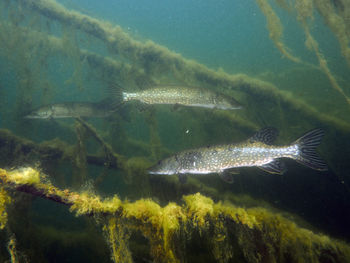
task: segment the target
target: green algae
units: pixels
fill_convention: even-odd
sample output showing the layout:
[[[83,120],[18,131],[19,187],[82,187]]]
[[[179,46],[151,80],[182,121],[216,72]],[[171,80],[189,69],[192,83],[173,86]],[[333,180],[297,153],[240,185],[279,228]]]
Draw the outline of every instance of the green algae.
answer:
[[[72,192],[68,189],[60,190],[38,176],[40,172],[36,170],[19,170],[7,173],[13,180],[5,183],[10,189],[20,185],[30,186],[28,190],[41,189],[45,198],[70,205],[70,211],[77,216],[94,215],[104,234],[114,262],[131,262],[137,256],[132,253],[133,234],[137,232],[146,238],[149,251],[143,252],[156,262],[202,262],[209,259],[218,262],[319,262],[327,261],[342,262],[349,261],[349,249],[347,244],[301,228],[271,208],[246,209],[247,206],[269,206],[249,198],[222,192],[218,185],[210,185],[196,178],[190,178],[185,186],[179,185],[176,178],[157,176],[150,178],[145,171],[155,161],[172,152],[162,145],[166,139],[159,134],[161,127],[154,109],[139,112],[144,118],[150,134],[149,141],[136,140],[129,137],[121,124],[109,133],[85,124],[81,119],[75,124],[58,124],[74,144],[58,138],[37,144],[4,131],[0,132],[1,142],[7,142],[1,147],[2,167],[15,166],[38,160],[47,173],[57,181],[58,172],[54,172],[56,165],[77,168],[71,177],[80,185],[88,176],[91,165],[105,168],[100,180],[108,180],[109,169],[121,170],[123,180],[130,185],[136,193],[133,201],[124,200],[120,196],[104,197],[91,190]],[[285,126],[284,120],[288,119],[291,125],[308,126],[321,126],[339,131],[334,137],[346,138],[350,128],[349,124],[334,115],[320,113],[319,109],[302,101],[293,94],[281,90],[271,83],[242,74],[230,75],[221,70],[214,71],[194,61],[189,60],[151,41],[144,43],[134,40],[118,26],[66,9],[53,1],[18,1],[32,10],[25,15],[32,16],[37,30],[29,29],[25,22],[14,13],[12,25],[2,25],[0,36],[6,48],[3,55],[17,53],[17,60],[9,56],[5,57],[14,64],[21,79],[16,111],[20,116],[26,106],[30,107],[32,93],[37,90],[45,92],[41,103],[50,102],[55,93],[55,86],[42,74],[50,56],[62,56],[75,65],[75,70],[65,83],[72,84],[85,91],[82,80],[84,75],[82,65],[89,67],[92,75],[104,84],[116,79],[141,89],[154,84],[169,81],[180,81],[189,85],[202,86],[242,99],[250,108],[250,112],[240,116],[224,111],[205,112],[181,111],[183,119],[195,115],[198,120],[206,120],[207,116],[218,120],[205,124],[198,123],[201,138],[211,135],[206,125],[215,126],[217,135],[228,129],[230,133],[220,135],[222,140],[245,138],[260,126],[256,121],[256,113],[265,109],[274,109],[265,113],[270,122],[282,128],[290,138],[297,134]],[[111,56],[105,56],[80,48],[76,37],[83,32],[106,45]],[[282,29],[277,17],[273,17],[276,26],[271,36],[279,50],[293,60],[297,60],[282,42]],[[43,32],[37,16],[47,17],[49,26],[53,19],[64,29],[62,36],[52,35],[49,30]],[[72,237],[81,242],[89,237],[70,233],[59,234],[53,228],[48,235],[51,240],[60,239],[68,248]],[[32,68],[30,59],[21,61],[21,57],[32,57],[40,61],[38,68]],[[91,137],[97,143],[93,152],[86,150]],[[122,148],[128,154],[138,152],[141,156],[129,158],[121,154]],[[309,47],[318,50],[312,38],[308,38]],[[123,117],[117,113],[113,121],[124,122]],[[334,156],[340,147],[334,147],[327,157]],[[197,248],[204,251],[198,256],[189,248]],[[305,9],[304,17],[310,17],[310,9]],[[284,8],[289,5],[284,1],[279,1]],[[2,215],[6,215],[6,206],[4,206]],[[232,201],[222,203],[217,200],[227,200]],[[124,133],[123,138],[114,138]],[[103,123],[105,129],[111,127]],[[34,134],[36,130],[27,129]],[[23,43],[17,46],[12,43]],[[32,49],[38,46],[42,49]]]
[[[319,68],[327,77],[332,87],[343,96],[348,105],[350,103],[350,99],[342,87],[340,87],[336,78],[327,65],[328,63],[325,57],[320,50],[319,45],[315,38],[311,35],[309,21],[312,21],[314,17],[313,13],[316,8],[321,16],[325,19],[326,23],[338,39],[341,48],[342,54],[350,66],[350,49],[349,47],[350,35],[347,31],[347,13],[340,13],[334,6],[334,1],[328,1],[298,0],[288,3],[286,2],[276,1],[281,6],[289,11],[295,9],[297,13],[297,19],[301,24],[306,35],[305,45],[308,49],[314,52],[319,62]],[[281,40],[282,34],[282,25],[278,17],[268,1],[256,0],[259,6],[267,19],[270,36],[276,46],[282,54],[292,61],[298,63],[303,62],[298,58],[292,56]]]
[[[132,231],[139,231],[150,241],[150,253],[155,262],[180,262],[179,258],[181,245],[191,240],[193,231],[198,231],[202,239],[209,244],[214,257],[219,262],[229,262],[236,255],[242,256],[246,262],[322,262],[326,259],[336,262],[348,262],[350,255],[350,247],[346,244],[321,234],[316,234],[309,230],[300,227],[280,214],[272,212],[264,208],[253,208],[247,209],[227,203],[215,202],[211,199],[198,193],[193,195],[183,196],[184,201],[182,205],[170,203],[164,207],[149,199],[141,199],[134,202],[122,201],[116,196],[104,199],[92,193],[87,192],[79,193],[58,189],[45,179],[38,177],[39,171],[29,168],[10,172],[0,169],[0,179],[5,186],[53,200],[70,206],[70,210],[78,215],[93,215],[99,217],[98,221],[102,222],[100,217],[106,217],[103,229],[110,245],[114,262],[133,262],[127,243]],[[26,184],[32,188],[25,188]]]
[[[8,216],[6,211],[6,207],[11,201],[11,199],[5,189],[4,190],[2,186],[0,189],[0,229],[4,229],[7,223],[7,220]]]

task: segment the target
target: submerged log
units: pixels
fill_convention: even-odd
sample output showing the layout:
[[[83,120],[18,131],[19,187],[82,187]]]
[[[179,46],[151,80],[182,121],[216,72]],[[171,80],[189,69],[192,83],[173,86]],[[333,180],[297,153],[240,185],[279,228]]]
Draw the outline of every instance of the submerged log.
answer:
[[[73,160],[73,152],[68,144],[58,139],[37,144],[31,141],[17,136],[13,134],[8,130],[0,129],[0,150],[2,158],[1,159],[2,165],[13,166],[23,165],[36,159],[42,162],[48,161]],[[106,166],[106,158],[103,156],[91,155],[87,155],[87,163],[100,166]],[[113,158],[108,159],[108,166],[112,168],[121,168],[122,164],[121,163],[122,158],[118,159],[118,155],[113,155]]]
[[[293,222],[276,213],[263,208],[253,208],[247,209],[228,204],[216,203],[211,199],[200,194],[183,196],[183,205],[171,203],[164,207],[160,207],[155,201],[141,199],[135,202],[122,201],[116,196],[104,200],[97,195],[87,192],[81,193],[73,192],[67,189],[62,190],[54,186],[38,171],[31,168],[22,168],[17,170],[9,171],[0,169],[0,181],[2,187],[13,189],[70,206],[70,210],[78,215],[98,215],[109,218],[108,223],[103,227],[108,233],[108,240],[111,246],[112,256],[117,263],[120,258],[126,257],[127,262],[131,262],[131,256],[127,244],[129,236],[125,233],[138,230],[149,240],[151,248],[150,254],[156,262],[178,262],[182,261],[178,256],[186,257],[183,246],[196,236],[192,233],[200,233],[202,241],[206,243],[216,261],[227,262],[233,258],[241,262],[326,262],[350,262],[350,246],[343,242],[332,239],[324,235],[316,234],[309,230],[299,227]]]

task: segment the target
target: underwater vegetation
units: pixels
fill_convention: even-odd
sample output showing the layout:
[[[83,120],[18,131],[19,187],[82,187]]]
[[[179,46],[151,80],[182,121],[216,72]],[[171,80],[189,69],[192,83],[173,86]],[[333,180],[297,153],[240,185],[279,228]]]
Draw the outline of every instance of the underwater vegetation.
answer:
[[[119,26],[67,8],[53,0],[1,0],[0,5],[0,106],[1,110],[0,155],[0,261],[7,262],[130,262],[350,262],[349,230],[346,228],[350,219],[349,177],[350,135],[348,90],[322,52],[322,44],[312,35],[314,15],[320,16],[339,42],[340,51],[349,65],[349,5],[346,1],[286,0],[267,1],[256,0],[266,19],[271,39],[281,54],[297,65],[294,73],[306,69],[330,87],[322,105],[302,99],[278,83],[283,76],[259,78],[240,73],[231,74],[202,65],[150,40],[144,41],[132,36]],[[190,176],[185,184],[181,184],[175,176],[147,175],[147,169],[159,160],[185,149],[244,140],[265,125],[278,127],[282,135],[277,145],[288,144],[308,129],[321,127],[326,135],[319,151],[331,170],[325,174],[307,170],[295,165],[286,176],[262,175],[255,170],[243,172],[244,176],[236,176],[232,185],[222,184],[216,175],[200,178]],[[28,111],[40,105],[51,105],[76,98],[87,103],[97,103],[106,97],[105,88],[112,82],[122,83],[128,93],[143,93],[147,88],[173,82],[186,87],[200,87],[223,96],[237,99],[243,106],[243,110],[233,111],[185,108],[173,110],[163,106],[141,108],[131,103],[102,119],[88,121],[78,117],[73,120],[43,122],[22,118]],[[314,53],[319,65],[313,65],[290,50],[283,36],[283,25],[279,16],[281,9],[296,18],[305,34],[305,45]],[[329,98],[337,100],[337,108]],[[317,209],[307,212],[314,205]],[[312,97],[323,92],[319,90]]]
[[[349,42],[350,38],[348,17],[350,10],[349,4],[346,0],[334,1],[299,0],[293,1],[281,0],[276,2],[285,9],[291,12],[291,10],[295,10],[297,14],[297,19],[300,23],[305,33],[306,40],[305,45],[308,49],[314,52],[318,60],[320,69],[327,77],[333,88],[341,94],[349,105],[350,103],[350,98],[337,82],[336,78],[331,72],[327,64],[327,60],[320,50],[318,43],[312,35],[310,31],[310,28],[314,19],[314,9],[317,9],[318,12],[322,17],[327,25],[332,31],[338,40],[342,54],[350,66],[350,51]],[[294,56],[288,51],[288,47],[282,42],[283,27],[281,22],[277,15],[269,3],[269,1],[257,0],[259,6],[266,17],[267,21],[267,26],[272,40],[281,53],[287,58],[297,63],[304,63],[301,59]]]
[[[184,204],[180,206],[174,203],[162,207],[150,199],[141,199],[134,202],[122,201],[116,196],[104,199],[91,193],[85,192],[77,193],[67,189],[61,190],[52,185],[40,172],[31,168],[23,168],[12,171],[0,170],[0,180],[4,186],[45,198],[67,205],[77,216],[86,215],[96,217],[106,235],[112,254],[113,262],[133,262],[127,243],[131,232],[140,231],[149,241],[151,256],[155,262],[183,262],[182,246],[190,241],[197,233],[206,244],[207,249],[211,250],[212,257],[218,262],[229,262],[233,257],[235,262],[298,262],[302,261],[307,262],[346,262],[350,255],[350,247],[343,243],[298,227],[292,222],[263,208],[243,209],[228,203],[215,202],[211,199],[200,194],[188,195],[183,197]],[[3,195],[1,200],[2,204],[9,202],[7,196]],[[6,215],[1,222],[4,227],[6,223]]]

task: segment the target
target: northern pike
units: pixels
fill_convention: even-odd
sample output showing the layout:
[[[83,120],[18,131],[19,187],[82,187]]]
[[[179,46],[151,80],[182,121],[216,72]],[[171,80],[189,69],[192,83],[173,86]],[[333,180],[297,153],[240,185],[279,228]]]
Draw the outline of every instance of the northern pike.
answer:
[[[319,145],[324,134],[323,130],[317,129],[310,131],[289,145],[283,146],[273,146],[271,144],[278,134],[277,130],[273,128],[264,128],[256,133],[253,137],[241,143],[215,146],[210,146],[197,149],[184,151],[161,161],[148,171],[152,174],[179,174],[203,174],[218,173],[225,181],[232,182],[232,179],[229,174],[231,168],[250,167],[257,167],[270,173],[281,174],[286,170],[281,158],[290,158],[313,169],[321,171],[327,170],[327,166],[323,160],[316,154],[316,147]]]
[[[124,102],[135,100],[147,104],[166,104],[199,107],[209,108],[214,109],[212,108],[227,110],[241,109],[242,107],[236,100],[231,97],[215,92],[206,89],[202,89],[182,86],[171,85],[157,86],[156,87],[137,92],[129,93],[131,92],[123,92],[112,90],[112,91],[118,98]]]
[[[69,102],[59,103],[42,106],[32,111],[24,117],[30,119],[43,119],[66,118],[89,117],[94,117],[101,118],[109,116],[113,111],[110,106],[109,101],[105,100],[97,103],[89,102]]]

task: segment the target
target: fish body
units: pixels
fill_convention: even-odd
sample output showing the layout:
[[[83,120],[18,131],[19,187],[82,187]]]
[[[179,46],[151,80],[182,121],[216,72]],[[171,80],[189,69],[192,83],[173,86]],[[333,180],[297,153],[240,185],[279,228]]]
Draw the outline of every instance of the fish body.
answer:
[[[150,174],[204,174],[217,173],[222,174],[229,169],[244,167],[258,167],[270,173],[281,174],[286,170],[280,158],[291,158],[312,168],[318,170],[326,170],[327,166],[316,154],[315,149],[320,142],[324,133],[320,128],[309,132],[293,143],[285,146],[276,146],[270,145],[271,141],[277,136],[276,130],[272,128],[266,128],[256,133],[251,139],[241,143],[215,146],[210,146],[182,152],[161,161],[149,170]]]
[[[89,117],[97,117],[101,118],[109,116],[113,112],[108,108],[108,103],[104,103],[104,101],[98,103],[86,102],[71,102],[59,103],[42,106],[32,111],[32,112],[25,116],[25,118],[32,119],[43,119],[62,118],[66,118]]]
[[[225,95],[210,91],[210,90],[186,87],[182,86],[174,86],[171,85],[167,86],[158,86],[154,88],[144,90],[139,92],[131,93],[126,92],[122,92],[122,101],[125,102],[133,100],[136,100],[146,104],[165,104],[180,105],[197,107],[212,108],[227,110],[239,109],[243,107],[238,102],[230,97],[225,96]]]

